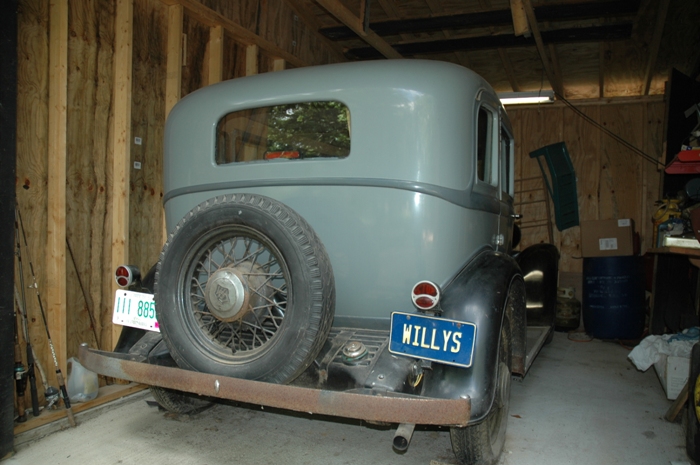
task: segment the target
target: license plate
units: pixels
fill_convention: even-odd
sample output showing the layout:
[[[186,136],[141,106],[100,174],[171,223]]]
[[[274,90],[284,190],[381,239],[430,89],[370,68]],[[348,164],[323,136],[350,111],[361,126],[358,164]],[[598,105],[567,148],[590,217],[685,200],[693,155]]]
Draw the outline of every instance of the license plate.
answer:
[[[159,326],[156,317],[154,297],[152,294],[142,293],[122,290],[118,290],[115,295],[113,315],[113,323],[147,330],[159,332]]]
[[[423,315],[394,312],[391,316],[390,352],[467,368],[472,365],[476,331],[476,324],[442,318],[423,316]]]

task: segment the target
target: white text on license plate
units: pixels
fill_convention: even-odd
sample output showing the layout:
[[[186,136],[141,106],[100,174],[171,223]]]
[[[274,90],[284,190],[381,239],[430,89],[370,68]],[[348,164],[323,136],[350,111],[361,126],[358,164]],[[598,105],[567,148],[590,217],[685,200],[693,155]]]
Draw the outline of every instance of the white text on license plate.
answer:
[[[156,316],[154,296],[151,294],[122,290],[118,290],[115,295],[113,315],[113,323],[147,330],[159,332],[159,326]]]

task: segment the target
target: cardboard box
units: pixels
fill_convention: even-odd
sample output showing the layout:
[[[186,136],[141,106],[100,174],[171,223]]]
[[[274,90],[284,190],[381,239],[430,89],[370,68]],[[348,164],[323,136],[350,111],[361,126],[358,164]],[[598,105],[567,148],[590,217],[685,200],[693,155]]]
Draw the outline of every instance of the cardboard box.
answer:
[[[655,369],[669,400],[675,400],[678,396],[688,380],[690,365],[690,359],[682,357],[674,356],[661,355],[661,359],[654,364]]]
[[[611,220],[582,221],[580,226],[581,236],[581,249],[583,257],[595,257],[622,256],[633,255],[634,251],[634,221],[631,219],[617,219]]]

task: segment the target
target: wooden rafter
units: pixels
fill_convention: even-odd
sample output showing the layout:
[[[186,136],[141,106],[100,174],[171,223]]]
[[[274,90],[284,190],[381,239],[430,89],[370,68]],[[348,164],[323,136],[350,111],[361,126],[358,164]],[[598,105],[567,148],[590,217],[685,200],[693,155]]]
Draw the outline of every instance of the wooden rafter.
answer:
[[[530,0],[522,0],[523,4],[537,48],[549,82],[553,90],[563,96],[563,88],[554,73],[552,66],[542,39],[535,14]]]
[[[357,17],[337,0],[316,0],[318,4],[324,8],[332,15],[356,33],[359,37],[377,50],[387,58],[403,58],[391,45],[375,33],[369,28],[366,32],[364,29],[363,21]]]
[[[530,37],[531,32],[525,12],[522,0],[510,0],[511,11],[512,15],[514,32],[516,36],[521,36]]]
[[[654,31],[649,52],[649,57],[647,63],[643,84],[643,95],[648,95],[651,84],[653,71],[658,55],[663,31],[669,5],[669,0],[661,0],[659,4]]]

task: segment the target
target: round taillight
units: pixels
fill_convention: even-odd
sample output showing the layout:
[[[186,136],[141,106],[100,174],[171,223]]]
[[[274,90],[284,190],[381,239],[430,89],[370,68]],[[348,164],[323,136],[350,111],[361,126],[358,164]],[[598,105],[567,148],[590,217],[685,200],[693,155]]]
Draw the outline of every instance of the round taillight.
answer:
[[[441,295],[440,288],[435,284],[429,281],[421,281],[415,285],[412,290],[412,300],[415,306],[420,310],[424,311],[431,310],[438,306]]]
[[[125,265],[119,265],[115,272],[115,279],[117,283],[120,287],[128,287],[140,278],[140,273],[137,267],[133,266]]]

